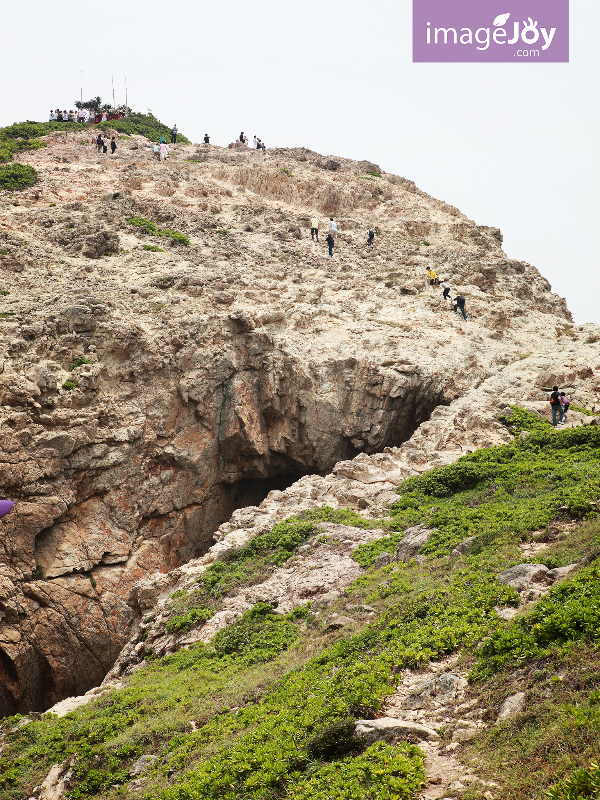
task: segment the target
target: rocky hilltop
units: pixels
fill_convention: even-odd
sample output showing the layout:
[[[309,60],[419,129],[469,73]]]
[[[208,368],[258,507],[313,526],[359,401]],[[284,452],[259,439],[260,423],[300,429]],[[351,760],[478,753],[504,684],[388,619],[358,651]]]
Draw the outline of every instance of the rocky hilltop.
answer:
[[[500,230],[475,224],[452,206],[428,196],[407,179],[389,174],[370,162],[322,156],[302,148],[256,152],[237,146],[175,145],[166,163],[157,162],[150,142],[139,136],[119,138],[116,156],[98,154],[88,131],[50,134],[46,147],[17,156],[40,171],[39,183],[22,193],[0,193],[1,478],[3,495],[19,502],[3,521],[0,554],[0,715],[43,709],[100,683],[138,627],[142,615],[198,561],[199,569],[295,511],[323,505],[354,508],[374,520],[394,498],[393,489],[407,477],[511,437],[497,419],[502,407],[516,402],[541,414],[548,412],[544,389],[556,382],[573,390],[578,405],[594,408],[600,388],[597,325],[574,325],[565,303],[532,265],[505,257]],[[426,278],[430,266],[467,300],[468,322],[464,322]],[[305,597],[331,592],[356,575],[349,569],[322,575]],[[333,259],[323,242],[330,215],[339,227]],[[214,630],[253,604],[248,596],[224,611]],[[321,243],[310,240],[310,216],[321,218]],[[135,662],[133,638],[119,664]],[[376,230],[375,246],[366,248],[366,227]],[[294,590],[289,581],[278,588],[281,601]],[[573,425],[595,420],[572,410]],[[176,648],[168,637],[159,643],[165,653]]]

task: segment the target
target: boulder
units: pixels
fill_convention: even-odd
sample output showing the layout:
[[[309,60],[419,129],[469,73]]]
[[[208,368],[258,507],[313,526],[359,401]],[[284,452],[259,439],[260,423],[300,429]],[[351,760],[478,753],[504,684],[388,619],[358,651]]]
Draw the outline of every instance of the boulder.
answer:
[[[139,757],[132,766],[129,772],[129,777],[132,778],[136,777],[146,771],[158,758],[156,755],[144,754]]]
[[[543,584],[548,583],[547,577],[549,572],[548,568],[542,564],[533,564],[523,563],[512,567],[501,573],[497,578],[499,583],[510,586],[520,591],[526,590],[532,584]]]
[[[469,551],[472,547],[477,537],[468,537],[457,545],[451,552],[451,557],[458,557],[464,554]]]
[[[502,704],[496,722],[497,725],[505,720],[510,719],[518,715],[523,709],[525,701],[525,692],[517,692],[507,697]]]
[[[416,556],[421,548],[424,546],[431,536],[435,529],[429,529],[420,525],[406,529],[402,539],[397,546],[395,554],[395,560],[401,562],[408,562]]]
[[[377,741],[392,743],[403,740],[414,741],[437,741],[439,737],[435,730],[415,722],[388,717],[372,720],[357,720],[355,727],[355,733],[357,737],[369,745]]]

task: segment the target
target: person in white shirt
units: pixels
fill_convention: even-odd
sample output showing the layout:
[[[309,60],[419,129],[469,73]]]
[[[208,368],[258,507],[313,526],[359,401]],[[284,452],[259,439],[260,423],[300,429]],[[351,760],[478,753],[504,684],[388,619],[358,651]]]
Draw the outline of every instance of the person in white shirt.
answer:
[[[80,108],[77,113],[78,122],[81,123],[85,122],[86,113],[85,109],[81,108]]]
[[[167,158],[169,153],[169,149],[167,143],[163,141],[160,145],[160,160],[163,161]]]
[[[329,226],[330,232],[333,238],[335,238],[337,234],[338,230],[336,222],[331,217],[330,219]]]
[[[258,141],[256,135],[254,135],[252,142],[252,146],[251,144],[252,149],[257,149],[258,147]]]
[[[55,121],[56,119],[56,115],[54,111],[52,110],[51,109],[49,116],[49,121]]]
[[[450,297],[450,293],[451,289],[450,285],[444,280],[440,281],[440,286],[443,290],[443,299],[449,299],[452,303],[452,297]]]

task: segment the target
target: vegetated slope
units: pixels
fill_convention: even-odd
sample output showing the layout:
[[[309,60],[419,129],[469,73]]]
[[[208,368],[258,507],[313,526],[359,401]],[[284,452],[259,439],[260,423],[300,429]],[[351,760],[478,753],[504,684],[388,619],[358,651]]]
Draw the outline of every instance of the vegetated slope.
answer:
[[[19,193],[0,191],[0,341],[7,352],[0,378],[0,480],[3,493],[18,500],[18,512],[4,519],[0,558],[4,594],[0,599],[0,714],[44,709],[100,683],[137,627],[141,606],[127,602],[139,579],[156,572],[166,575],[209,550],[219,527],[242,507],[248,536],[303,507],[356,507],[373,521],[399,481],[483,446],[505,442],[509,435],[497,419],[500,408],[516,401],[547,415],[547,384],[574,388],[578,404],[593,410],[598,389],[598,327],[572,324],[567,307],[533,266],[505,257],[498,229],[475,224],[455,208],[420,191],[411,181],[385,172],[370,162],[326,157],[302,148],[259,151],[177,143],[164,164],[154,158],[152,142],[140,135],[118,134],[116,155],[96,153],[95,134],[81,128],[44,135],[46,147],[15,154],[15,165],[37,169],[38,183]],[[455,313],[425,276],[430,265],[467,299],[468,323]],[[334,257],[308,233],[312,213],[320,214],[322,230],[334,215],[340,228]],[[251,597],[222,599],[221,617],[251,607]],[[347,552],[327,569],[358,569]],[[366,226],[377,230],[374,248],[366,248]],[[572,410],[573,425],[595,418]]]
[[[556,798],[593,797],[592,788],[577,795],[569,787],[594,787],[599,746],[598,704],[600,605],[600,532],[597,509],[600,492],[600,429],[590,427],[554,432],[535,415],[514,407],[503,420],[517,436],[505,446],[485,448],[405,482],[383,525],[390,532],[355,549],[355,558],[365,572],[328,604],[306,603],[286,614],[277,614],[267,597],[211,639],[160,659],[144,637],[153,620],[145,619],[137,641],[146,661],[94,703],[57,719],[49,715],[33,721],[13,717],[4,721],[0,783],[7,798],[29,796],[54,762],[71,766],[70,797],[140,796],[176,800],[207,798],[295,798],[302,800],[416,798],[425,782],[429,764],[419,748],[406,741],[367,743],[356,734],[355,720],[382,716],[403,677],[456,653],[455,673],[471,671],[464,701],[437,724],[440,758],[460,757],[472,781],[460,789],[462,797],[532,800],[558,781],[565,782],[549,795]],[[292,562],[307,548],[337,548],[336,542],[319,532],[322,521],[370,529],[373,523],[348,510],[318,509],[286,520],[200,574],[198,582],[170,597],[163,620],[182,636],[207,618],[190,613],[259,579],[269,570]],[[417,558],[380,566],[383,552],[393,553],[401,532],[416,522],[433,532]],[[553,588],[534,582],[511,585],[497,576],[525,559],[559,582]],[[494,725],[504,699],[523,691],[521,712]],[[157,757],[137,781],[129,778],[130,767],[142,754]],[[450,555],[455,543],[470,538],[464,553]],[[179,612],[186,595],[191,602],[186,621]]]

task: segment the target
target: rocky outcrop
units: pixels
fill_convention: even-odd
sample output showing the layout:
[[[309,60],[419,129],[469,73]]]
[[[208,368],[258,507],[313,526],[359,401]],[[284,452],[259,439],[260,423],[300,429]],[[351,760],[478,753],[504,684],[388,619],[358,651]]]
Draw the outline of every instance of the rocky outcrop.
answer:
[[[187,562],[198,557],[212,559],[285,516],[316,505],[350,506],[373,518],[383,514],[401,480],[481,446],[508,440],[497,416],[508,403],[519,402],[547,415],[543,386],[557,382],[573,387],[579,405],[593,406],[598,388],[594,326],[572,326],[567,308],[533,266],[506,258],[497,229],[478,226],[452,207],[428,196],[407,180],[344,158],[327,159],[303,149],[256,152],[207,146],[176,146],[168,163],[159,166],[143,137],[123,141],[113,161],[96,154],[86,132],[48,136],[48,147],[18,156],[40,170],[41,183],[15,200],[0,192],[0,276],[4,285],[0,314],[0,479],[3,493],[19,503],[0,524],[0,714],[44,708],[99,684],[138,625],[143,612],[186,576]],[[431,265],[467,298],[468,324],[456,316],[424,278]],[[340,229],[334,260],[307,234],[310,214],[335,215]],[[127,223],[135,217],[147,218],[162,230],[185,233],[190,245]],[[373,250],[366,251],[364,230],[368,224],[378,232]],[[574,423],[592,419],[570,411]],[[368,170],[383,177],[362,180]]]

